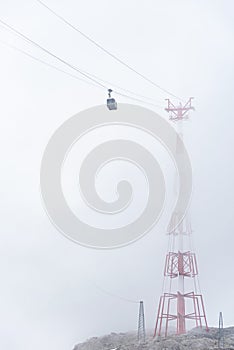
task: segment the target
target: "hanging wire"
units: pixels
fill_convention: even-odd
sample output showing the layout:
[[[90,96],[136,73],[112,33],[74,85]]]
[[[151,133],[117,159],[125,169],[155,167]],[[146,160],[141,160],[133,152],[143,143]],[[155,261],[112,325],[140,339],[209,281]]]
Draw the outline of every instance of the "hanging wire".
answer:
[[[191,233],[190,238],[191,249],[194,253],[196,251],[194,241],[194,237]],[[200,295],[201,293],[201,289],[199,275],[195,276],[195,282],[196,280],[198,287],[198,291]]]
[[[73,65],[66,61],[47,49],[42,46],[25,35],[7,23],[1,19],[0,18],[0,23],[1,23],[8,28],[13,32],[28,42],[32,44],[44,52],[48,54],[54,58],[61,62],[70,68],[71,68],[76,71],[83,76],[99,85],[100,86],[105,89],[107,89],[107,86],[106,86],[94,79],[84,72],[77,67]]]
[[[99,286],[95,283],[95,287],[103,293],[111,297],[116,298],[129,303],[139,304],[140,302],[138,299],[137,301],[135,300],[129,299],[113,293],[106,290]]]
[[[171,252],[174,252],[175,250],[175,234],[172,233],[172,241]],[[171,293],[172,287],[172,278],[170,278],[169,291],[169,293]]]
[[[15,46],[4,41],[0,40],[0,43],[28,57],[29,57],[34,60],[57,71],[61,72],[71,77],[88,84],[96,87],[100,87],[99,86],[91,82],[81,78],[60,68],[41,59]]]
[[[112,53],[86,34],[77,27],[72,24],[62,16],[55,11],[43,2],[44,1],[38,0],[34,0],[40,4],[48,10],[54,15],[62,21],[89,41],[105,53],[111,57],[119,63],[127,68],[142,78],[146,81],[159,89],[164,92],[175,98],[176,98],[182,101],[182,99],[174,94],[165,89],[143,74],[138,71],[134,68]]]
[[[150,97],[134,92],[133,91],[122,87],[118,85],[112,83],[106,80],[102,79],[99,77],[93,74],[87,73],[86,71],[86,73],[102,82],[116,88],[131,94],[134,95],[139,98],[147,100],[152,102],[156,102],[160,103],[160,101]],[[159,107],[165,108],[160,105]],[[156,104],[154,103],[153,103],[154,105]]]
[[[150,102],[144,101],[140,99],[133,97],[131,97],[125,94],[119,92],[115,90],[112,91],[115,92],[117,95],[131,99],[137,102],[141,102],[152,106],[160,108],[164,110],[164,109],[165,108],[160,105],[155,104]]]
[[[166,281],[167,283],[167,277],[165,275],[164,273],[163,277],[162,292],[163,295],[166,289],[167,285]],[[168,237],[167,249],[167,253],[169,253],[171,250],[171,236],[173,235],[169,234]]]
[[[61,58],[45,48],[25,35],[20,32],[10,25],[4,21],[0,19],[0,23],[4,24],[4,28],[8,29],[12,32],[17,36],[21,38],[27,42],[35,46],[44,52],[71,68],[80,74],[84,76],[92,82],[91,86],[92,85],[97,87],[97,85],[102,88],[107,89],[107,86],[99,82],[99,80],[103,81],[107,83],[107,81],[105,81],[87,72],[80,69]],[[59,68],[40,59],[31,54],[28,53],[12,45],[8,44],[4,42],[4,44],[28,56],[37,61],[53,68],[64,73],[74,78],[85,82],[90,83],[84,80]],[[113,90],[116,94],[129,99],[139,102],[154,106],[154,107],[163,108],[162,106],[157,104],[142,100],[143,99],[133,97],[115,90]],[[133,94],[138,95],[133,92],[120,87],[118,87],[124,91],[127,91]],[[114,84],[108,83],[110,85],[117,86]]]

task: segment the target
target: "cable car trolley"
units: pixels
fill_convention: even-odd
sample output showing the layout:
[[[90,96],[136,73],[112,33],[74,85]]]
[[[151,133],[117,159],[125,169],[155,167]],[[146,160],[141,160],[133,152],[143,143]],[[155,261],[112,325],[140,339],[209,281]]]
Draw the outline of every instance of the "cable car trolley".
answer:
[[[108,96],[109,98],[107,100],[107,106],[109,110],[117,110],[117,103],[114,98],[111,97],[111,95],[112,89],[108,89]]]

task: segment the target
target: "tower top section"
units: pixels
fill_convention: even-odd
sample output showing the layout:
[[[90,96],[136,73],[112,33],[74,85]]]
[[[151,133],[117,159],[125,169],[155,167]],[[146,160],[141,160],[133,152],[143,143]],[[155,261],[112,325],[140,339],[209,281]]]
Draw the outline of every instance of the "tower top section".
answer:
[[[167,103],[168,101],[168,105],[165,109],[169,114],[169,119],[176,122],[177,121],[188,120],[189,118],[188,112],[191,110],[195,110],[195,109],[192,105],[192,101],[193,97],[190,97],[188,101],[184,104],[183,105],[180,101],[179,105],[175,106],[170,100],[171,99],[166,99]]]

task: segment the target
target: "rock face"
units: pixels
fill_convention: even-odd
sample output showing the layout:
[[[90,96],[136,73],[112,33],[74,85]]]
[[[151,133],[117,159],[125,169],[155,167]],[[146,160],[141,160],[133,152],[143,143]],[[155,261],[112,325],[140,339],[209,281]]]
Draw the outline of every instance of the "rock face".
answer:
[[[211,328],[209,332],[199,329],[194,329],[184,335],[177,336],[175,335],[168,336],[167,338],[158,338],[152,339],[152,335],[147,336],[146,342],[139,344],[136,338],[136,333],[122,333],[118,334],[114,333],[101,337],[92,338],[84,343],[76,345],[73,350],[188,350],[186,349],[195,350],[201,350],[218,349],[218,328]],[[224,329],[224,345],[226,350],[234,350],[234,327],[231,327]]]

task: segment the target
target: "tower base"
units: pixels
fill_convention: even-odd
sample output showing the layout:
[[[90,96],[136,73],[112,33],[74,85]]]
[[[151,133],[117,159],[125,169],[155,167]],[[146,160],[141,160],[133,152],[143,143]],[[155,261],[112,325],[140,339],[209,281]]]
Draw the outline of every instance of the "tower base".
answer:
[[[169,332],[169,322],[172,321],[171,325],[172,327],[174,322],[175,330],[176,334],[182,334],[186,333],[185,321],[189,320],[193,323],[195,327],[205,328],[208,332],[208,326],[206,318],[203,300],[202,295],[191,292],[184,294],[177,292],[176,294],[170,293],[164,293],[160,298],[159,304],[156,324],[155,328],[154,337],[163,335],[167,336]]]

